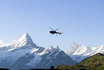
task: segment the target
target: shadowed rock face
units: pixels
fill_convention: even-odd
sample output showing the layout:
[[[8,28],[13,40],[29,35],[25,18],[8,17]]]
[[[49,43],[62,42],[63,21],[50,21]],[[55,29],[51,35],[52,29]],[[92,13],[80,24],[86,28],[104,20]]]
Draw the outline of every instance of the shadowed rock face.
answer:
[[[72,65],[76,64],[76,62],[74,61],[67,55],[61,50],[58,48],[57,49],[53,48],[54,49],[50,49],[52,50],[48,52],[51,52],[43,55],[42,54],[42,59],[40,63],[35,67],[40,68],[47,68],[48,66],[48,68],[52,66],[57,66],[61,64]],[[55,52],[52,52],[53,51]]]
[[[56,66],[61,64],[72,65],[76,63],[77,62],[75,62],[66,54],[61,50],[60,51],[59,47],[53,48],[54,47],[48,48],[40,47],[33,43],[33,42],[30,36],[26,33],[25,34],[16,40],[15,40],[11,43],[7,45],[5,45],[1,47],[0,48],[0,68],[6,68],[18,70],[21,69],[25,69],[40,68],[50,68],[50,66]]]

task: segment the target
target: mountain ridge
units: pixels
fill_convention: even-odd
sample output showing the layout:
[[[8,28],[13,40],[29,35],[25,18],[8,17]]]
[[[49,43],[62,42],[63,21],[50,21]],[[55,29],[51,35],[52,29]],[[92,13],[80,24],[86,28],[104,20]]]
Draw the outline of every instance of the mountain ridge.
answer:
[[[54,48],[55,47],[46,48],[37,46],[32,40],[30,36],[29,37],[28,33],[23,34],[21,37],[20,37],[7,45],[0,47],[0,67],[3,68],[16,69],[24,69],[39,68],[50,68],[50,66],[54,65],[56,66],[61,64],[65,64],[70,65],[76,64],[76,62],[71,59],[67,54],[58,47]]]
[[[66,53],[57,46],[58,47],[54,47],[50,46],[49,48],[40,47],[35,44],[32,39],[29,35],[30,34],[26,33],[24,34],[17,39],[12,42],[8,44],[6,44],[1,41],[0,48],[0,60],[2,60],[1,63],[3,65],[0,65],[2,67],[11,68],[15,69],[14,68],[20,69],[19,68],[25,67],[23,68],[45,68],[49,67],[53,65],[57,66],[61,64],[72,65],[77,64],[75,63],[80,63],[80,62],[89,57],[95,55],[93,54],[99,53],[104,54],[104,45],[102,45],[98,47],[94,48],[96,47],[88,47],[84,45],[79,45],[74,42],[71,46],[68,52]],[[60,60],[60,61],[58,60],[59,58]],[[47,64],[48,62],[48,66]],[[9,59],[10,58],[12,59]],[[8,62],[5,62],[6,61]],[[8,66],[5,66],[6,65]],[[17,66],[19,67],[16,67]]]
[[[86,58],[87,58],[95,54],[100,52],[100,50],[98,51],[97,49],[101,49],[98,47],[88,47],[83,45],[79,45],[75,43],[73,44],[72,44],[68,52],[67,53],[73,60],[79,63],[80,62]]]
[[[104,62],[103,64],[104,58],[104,54],[98,53],[97,54],[93,54],[95,55],[89,57],[85,59],[79,63],[75,65],[72,66],[62,65],[57,66],[56,69],[63,69],[76,70],[104,70]]]

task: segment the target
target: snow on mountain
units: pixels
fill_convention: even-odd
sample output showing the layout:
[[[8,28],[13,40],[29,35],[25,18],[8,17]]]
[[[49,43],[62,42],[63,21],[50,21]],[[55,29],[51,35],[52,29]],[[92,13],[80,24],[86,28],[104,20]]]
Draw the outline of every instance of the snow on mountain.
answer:
[[[74,42],[71,46],[68,52],[67,53],[73,60],[79,63],[80,62],[86,58],[94,55],[95,54],[100,53],[104,54],[104,45],[103,45],[96,47],[88,47],[83,45],[79,45]]]
[[[4,46],[6,44],[4,42],[0,40],[0,47]]]
[[[34,62],[34,68],[36,64],[39,64],[35,62],[37,62],[37,60],[40,61],[41,61],[41,56],[37,58],[36,56],[38,51],[39,53],[41,50],[41,53],[44,49],[44,48],[36,46],[33,42],[30,36],[26,33],[20,37],[16,40],[15,40],[7,46],[5,46],[0,48],[1,52],[0,50],[0,56],[1,60],[0,63],[1,61],[0,67],[9,68],[14,68],[12,69],[17,68],[18,69],[22,67],[20,66],[27,67],[29,66],[27,65],[28,66],[24,65],[29,62],[31,60],[35,61]],[[33,60],[34,58],[35,60]],[[31,57],[33,58],[30,58]]]
[[[83,60],[88,57],[93,55],[97,53],[101,53],[104,54],[104,45],[102,45],[96,48],[97,47],[88,47],[83,45],[79,45],[74,42],[71,46],[68,52],[67,53],[67,54],[63,51],[57,46],[58,47],[54,47],[50,46],[49,48],[40,47],[35,44],[34,43],[31,38],[28,34],[29,33],[26,33],[24,34],[20,37],[12,42],[8,44],[3,43],[5,42],[0,41],[0,66],[1,68],[18,69],[22,69],[39,68],[49,68],[51,66],[56,66],[61,64],[72,65],[77,63]]]
[[[15,44],[19,46],[24,46],[25,45],[29,47],[30,48],[37,48],[37,47],[33,42],[31,38],[28,34],[29,33],[26,33],[20,37],[16,40],[14,40],[13,44]],[[26,46],[26,48],[27,48],[27,47]]]
[[[41,55],[42,55],[42,59],[40,63],[38,63],[40,64],[36,66],[40,68],[44,68],[48,67],[49,68],[51,66],[57,66],[62,64],[71,65],[76,64],[76,62],[71,59],[68,55],[64,53],[65,52],[61,50],[58,46],[54,48],[54,47],[51,46],[51,47],[45,49]]]
[[[97,53],[100,53],[104,54],[104,45],[99,45],[101,46],[97,47],[91,55],[93,55]]]
[[[74,42],[71,46],[68,52],[67,53],[74,61],[79,62],[88,57],[92,55],[92,54],[96,48],[94,47],[95,48],[91,47],[92,48],[82,45],[78,45]]]
[[[61,64],[72,65],[76,63],[75,61],[74,61],[58,47],[55,48],[53,47],[48,48],[40,47],[35,44],[34,43],[31,38],[26,32],[25,34],[20,37],[16,40],[15,39],[12,43],[6,44],[5,44],[1,42],[0,43],[0,67],[3,68],[16,69],[24,69],[39,68],[48,68],[52,65],[56,66]]]
[[[23,48],[31,48],[29,49],[33,48],[37,48],[39,47],[35,45],[37,44],[34,44],[31,38],[28,34],[29,33],[26,33],[24,34],[16,40],[13,41],[10,46],[11,46],[11,47],[10,51],[16,49],[18,49],[22,47]]]

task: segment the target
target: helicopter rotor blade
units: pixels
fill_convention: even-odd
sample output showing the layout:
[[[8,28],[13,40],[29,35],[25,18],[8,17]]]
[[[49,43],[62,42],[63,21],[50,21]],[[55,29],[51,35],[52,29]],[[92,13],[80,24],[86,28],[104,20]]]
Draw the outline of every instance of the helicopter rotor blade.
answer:
[[[53,30],[50,26],[49,28],[52,30]]]
[[[56,31],[60,29],[58,28],[57,28]]]

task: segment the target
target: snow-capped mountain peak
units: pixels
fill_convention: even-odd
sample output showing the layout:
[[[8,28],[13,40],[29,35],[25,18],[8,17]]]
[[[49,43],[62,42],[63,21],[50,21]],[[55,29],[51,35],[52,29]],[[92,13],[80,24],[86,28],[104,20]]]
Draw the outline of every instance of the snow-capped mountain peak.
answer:
[[[74,41],[72,44],[72,47],[77,47],[78,46]]]
[[[79,62],[88,57],[94,54],[99,52],[103,52],[104,46],[100,46],[99,49],[98,47],[96,51],[96,47],[89,47],[82,45],[78,45],[75,43],[73,43],[70,48],[68,52],[67,53],[74,61]]]
[[[74,41],[71,46],[69,51],[66,53],[71,54],[74,52],[78,49],[78,46]]]
[[[25,33],[17,39],[13,41],[13,42],[6,45],[2,42],[0,41],[0,61],[1,59],[0,63],[0,67],[5,68],[9,68],[11,70],[11,69],[13,70],[17,69],[16,70],[22,69],[26,70],[24,69],[39,68],[50,68],[50,66],[57,66],[61,64],[72,65],[77,63],[74,61],[57,46],[58,47],[54,47],[50,46],[49,48],[40,47],[34,44],[34,43],[28,33]],[[2,45],[4,46],[1,47],[1,45]]]
[[[54,47],[57,49],[60,49],[59,46]]]
[[[35,45],[28,33],[25,33],[17,39],[13,41],[10,45],[12,48],[11,47],[10,51],[13,50],[21,48],[31,48],[29,49],[34,48],[38,48],[38,46],[36,46],[36,43]]]
[[[33,42],[31,38],[28,33],[25,33],[17,39],[20,43],[21,42],[23,41],[27,43],[28,42],[29,43]]]
[[[47,49],[55,49],[53,48],[55,47],[51,46]]]

